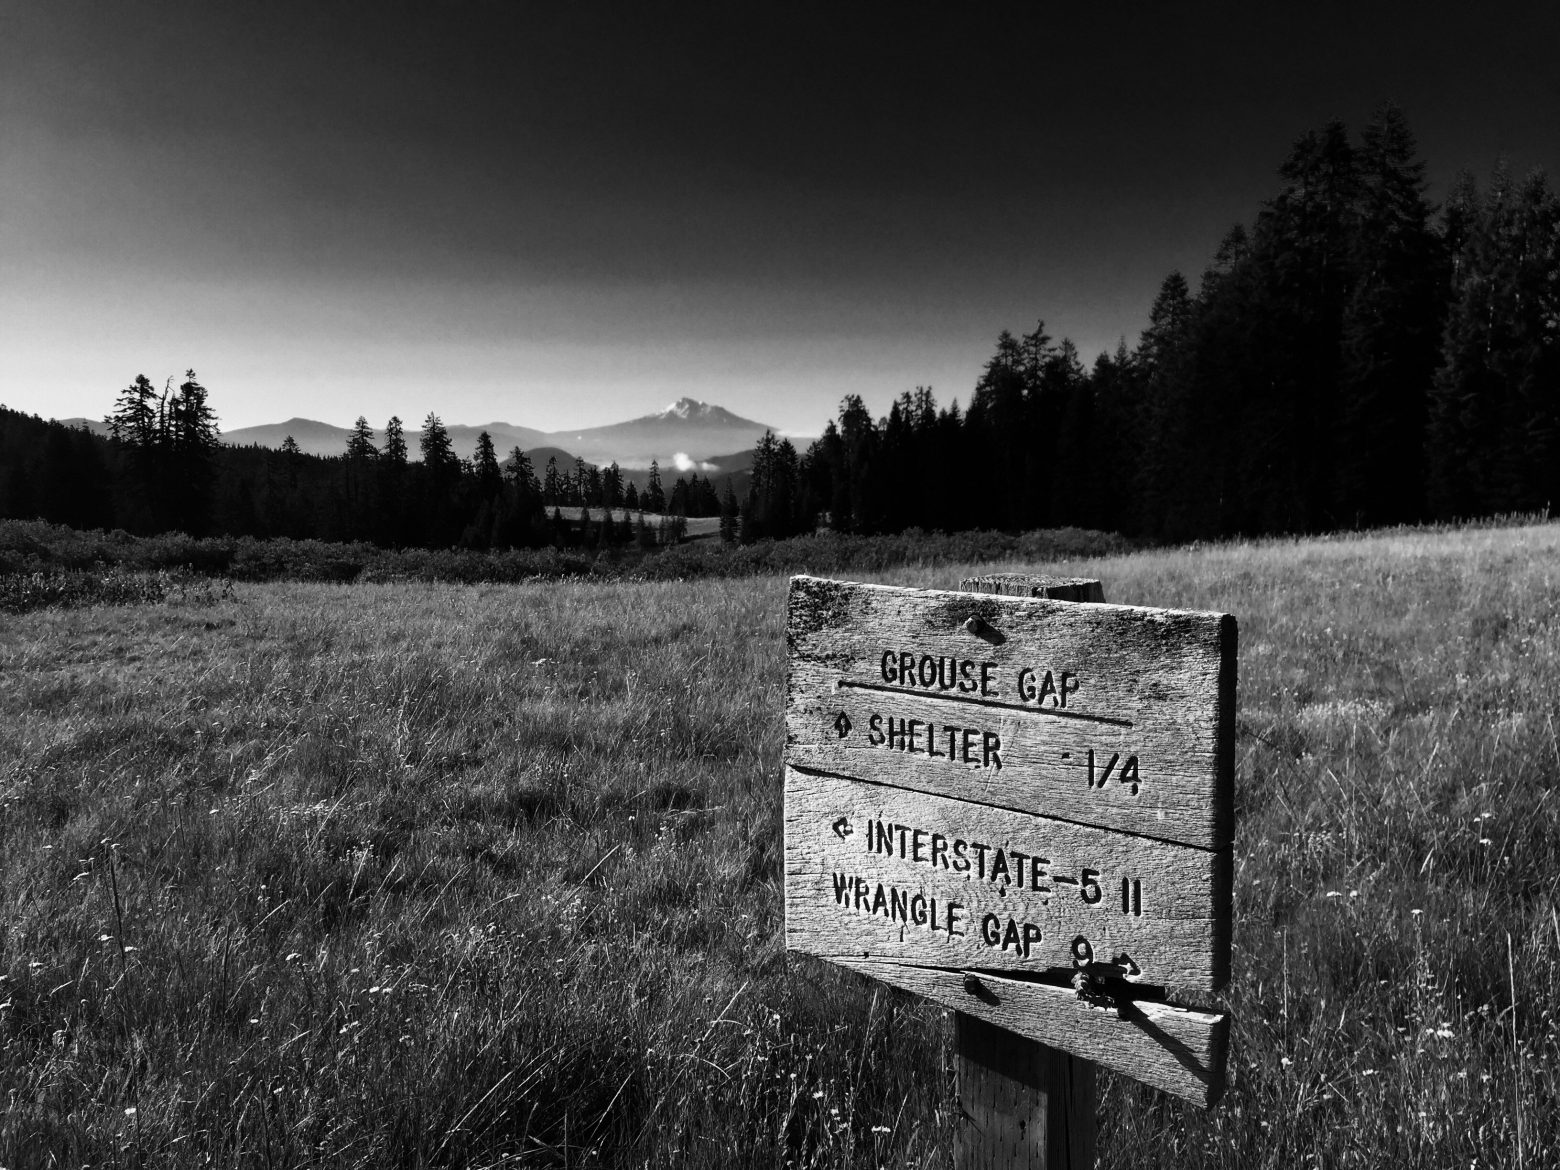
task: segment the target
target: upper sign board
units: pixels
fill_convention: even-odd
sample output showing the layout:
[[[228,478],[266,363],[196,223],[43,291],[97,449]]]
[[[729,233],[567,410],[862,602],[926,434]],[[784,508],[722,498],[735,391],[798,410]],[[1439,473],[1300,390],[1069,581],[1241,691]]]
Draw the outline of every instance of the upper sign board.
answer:
[[[1227,615],[865,585],[799,577],[792,580],[788,620],[786,855],[787,942],[790,947],[824,957],[896,961],[916,965],[1039,973],[1097,962],[1114,963],[1144,982],[1217,990],[1228,976],[1230,920],[1230,854],[1236,630]]]
[[[789,611],[788,764],[1209,849],[1224,848],[1231,840],[1236,622],[1228,615],[864,585],[797,576],[792,580]]]

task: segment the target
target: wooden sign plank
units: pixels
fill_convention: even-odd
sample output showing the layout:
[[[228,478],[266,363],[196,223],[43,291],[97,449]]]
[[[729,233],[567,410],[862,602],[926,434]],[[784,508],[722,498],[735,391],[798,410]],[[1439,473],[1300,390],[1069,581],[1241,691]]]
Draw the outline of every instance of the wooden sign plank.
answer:
[[[787,767],[785,809],[786,946],[827,959],[881,959],[917,965],[1043,973],[1067,972],[1090,961],[1116,963],[1141,982],[1217,990],[1228,978],[1231,851],[1210,851],[936,795]]]
[[[898,786],[1212,850],[1226,848],[1231,840],[1236,630],[1228,615],[897,588],[797,577],[792,579],[789,611],[788,764],[815,772],[878,779]]]
[[[1213,1106],[1226,1089],[1225,1068],[1229,1028],[1228,1014],[1202,1012],[1155,1002],[1128,1002],[1121,1016],[1081,1002],[1071,988],[1021,981],[984,971],[976,972],[889,964],[880,960],[840,957],[834,961],[1031,1040],[1058,1048],[1205,1107]]]
[[[964,583],[985,593],[953,593],[793,578],[788,616],[785,884],[787,944],[955,1008],[961,1092],[990,1114],[961,1148],[964,1165],[1006,1160],[1089,1164],[1093,1065],[1103,1065],[1205,1106],[1222,1094],[1229,1017],[1160,1003],[1164,985],[1215,992],[1227,981],[1230,961],[1236,625],[1228,615],[1104,605],[1099,583],[996,574]],[[1079,969],[1088,973],[1081,992],[1067,985]]]

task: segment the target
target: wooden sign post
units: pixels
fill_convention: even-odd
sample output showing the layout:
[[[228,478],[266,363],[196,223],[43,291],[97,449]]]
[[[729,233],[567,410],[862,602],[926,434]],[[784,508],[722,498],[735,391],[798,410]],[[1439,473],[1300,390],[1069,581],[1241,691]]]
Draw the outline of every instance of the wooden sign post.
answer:
[[[963,1122],[959,1146],[961,1166],[1090,1166],[1093,1158],[1093,1065],[1100,1064],[1206,1106],[1223,1092],[1228,1017],[1165,1003],[1165,985],[1212,993],[1226,982],[1229,963],[1236,627],[1228,615],[1088,604],[1010,594],[1065,587],[1078,600],[1102,600],[1098,582],[1048,583],[1013,577],[972,578],[963,592],[915,590],[796,577],[790,590],[785,813],[786,938],[788,948],[841,964],[956,1009]]]

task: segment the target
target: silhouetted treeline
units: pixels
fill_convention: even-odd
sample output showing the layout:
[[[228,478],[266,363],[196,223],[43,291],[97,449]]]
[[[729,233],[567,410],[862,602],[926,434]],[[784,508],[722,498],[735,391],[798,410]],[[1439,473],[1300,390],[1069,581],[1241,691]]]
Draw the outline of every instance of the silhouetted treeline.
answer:
[[[485,431],[471,460],[456,457],[446,429],[435,414],[424,421],[419,460],[410,459],[400,419],[391,417],[381,438],[359,417],[340,457],[303,455],[290,440],[280,449],[221,446],[206,391],[189,370],[185,383],[159,391],[142,375],[121,392],[108,421],[112,439],[0,407],[0,518],[42,519],[79,528],[120,528],[137,535],[181,531],[193,536],[222,535],[372,543],[384,547],[496,549],[501,548],[652,546],[679,537],[682,517],[719,515],[721,501],[709,479],[678,477],[667,493],[655,465],[643,492],[615,465],[600,469],[580,461],[561,471],[551,459],[542,478],[518,447],[502,459]],[[585,509],[565,520],[559,506]]]
[[[720,517],[722,538],[746,543],[810,532],[820,523],[845,532],[1083,527],[1169,540],[1331,529],[1550,509],[1560,495],[1560,205],[1541,172],[1516,181],[1500,166],[1482,188],[1464,174],[1439,209],[1427,201],[1424,167],[1402,114],[1389,106],[1354,141],[1339,122],[1299,138],[1279,172],[1280,186],[1250,224],[1231,229],[1194,290],[1179,272],[1165,277],[1136,348],[1123,344],[1085,369],[1072,342],[1050,338],[1042,325],[1019,337],[1003,331],[965,407],[940,407],[927,387],[905,393],[877,420],[854,395],[806,452],[766,434],[742,493],[694,475],[666,489],[655,465],[642,489],[614,464],[534,467],[519,449],[501,457],[485,433],[472,461],[458,459],[437,416],[425,420],[420,461],[409,460],[399,418],[389,420],[381,441],[361,417],[340,457],[219,446],[205,390],[194,377],[158,393],[143,376],[121,393],[111,417],[112,442],[0,408],[0,517],[42,518],[74,526],[370,542],[380,546],[475,549],[654,543],[648,526],[626,524],[618,510]],[[562,506],[586,509],[580,520],[564,520]]]
[[[1074,525],[1170,540],[1329,529],[1549,509],[1560,497],[1560,206],[1540,172],[1516,182],[1500,167],[1482,189],[1464,175],[1439,211],[1425,199],[1424,167],[1402,114],[1388,107],[1353,141],[1338,122],[1300,138],[1280,171],[1281,186],[1249,227],[1233,227],[1194,291],[1178,272],[1165,278],[1136,349],[1123,345],[1085,370],[1071,342],[1049,338],[1042,325],[1020,337],[1003,332],[966,408],[940,408],[927,388],[905,394],[877,421],[854,395],[800,460],[782,444],[744,509],[757,535],[785,535],[823,516],[836,529],[865,533],[982,527],[1016,530]]]

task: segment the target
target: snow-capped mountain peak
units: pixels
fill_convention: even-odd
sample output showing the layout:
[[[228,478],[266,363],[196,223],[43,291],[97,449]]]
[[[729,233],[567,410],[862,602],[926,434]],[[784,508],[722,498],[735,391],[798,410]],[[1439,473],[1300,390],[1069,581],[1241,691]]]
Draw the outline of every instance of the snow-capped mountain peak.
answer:
[[[684,396],[668,406],[662,413],[662,417],[670,418],[674,417],[685,420],[710,414],[714,408],[707,403]]]

